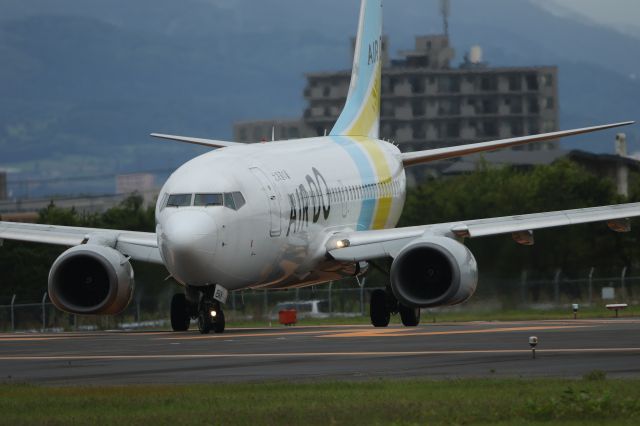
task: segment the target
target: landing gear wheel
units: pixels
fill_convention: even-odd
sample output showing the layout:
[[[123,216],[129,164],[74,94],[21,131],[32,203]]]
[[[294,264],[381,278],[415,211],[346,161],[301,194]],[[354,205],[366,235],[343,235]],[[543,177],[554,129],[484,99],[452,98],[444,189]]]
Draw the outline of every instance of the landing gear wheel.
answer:
[[[184,294],[175,294],[172,299],[171,304],[170,314],[171,318],[171,326],[173,331],[188,331],[190,323],[190,319],[189,304]]]
[[[209,334],[213,326],[213,324],[211,320],[210,313],[207,311],[201,311],[198,316],[198,328],[201,334]]]
[[[215,333],[220,334],[224,333],[225,327],[225,318],[223,309],[220,306],[217,310],[218,314],[213,325],[213,329]]]
[[[420,321],[420,308],[410,308],[400,304],[398,305],[399,311],[403,325],[407,327],[415,327],[419,325]]]
[[[376,290],[372,292],[370,302],[370,314],[371,322],[374,327],[386,327],[389,325],[390,319],[391,314],[387,302],[387,296],[385,290]]]

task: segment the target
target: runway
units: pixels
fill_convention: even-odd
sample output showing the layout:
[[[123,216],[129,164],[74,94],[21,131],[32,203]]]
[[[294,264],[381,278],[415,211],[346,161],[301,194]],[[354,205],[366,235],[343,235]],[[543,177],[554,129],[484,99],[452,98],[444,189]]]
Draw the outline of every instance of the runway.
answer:
[[[183,333],[159,332],[110,332],[43,334],[0,334],[0,381],[7,383],[31,383],[61,385],[148,384],[238,382],[259,382],[267,380],[304,381],[321,379],[350,380],[385,378],[532,377],[577,377],[594,370],[606,371],[608,377],[640,377],[640,320],[629,319],[520,322],[487,322],[426,324],[416,328],[392,327],[385,329],[375,329],[369,326],[340,326],[245,329],[230,329],[222,335],[201,335],[196,331]],[[529,335],[540,339],[534,360],[528,344]]]

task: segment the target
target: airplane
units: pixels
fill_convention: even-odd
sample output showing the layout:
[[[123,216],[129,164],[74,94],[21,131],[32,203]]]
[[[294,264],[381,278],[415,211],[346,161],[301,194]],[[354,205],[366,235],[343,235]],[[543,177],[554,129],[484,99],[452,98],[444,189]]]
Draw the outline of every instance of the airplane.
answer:
[[[365,274],[371,264],[384,258],[392,261],[387,288],[371,293],[370,317],[373,327],[388,327],[391,315],[399,315],[404,326],[418,326],[421,308],[453,305],[463,303],[474,295],[478,280],[478,265],[471,251],[464,244],[466,239],[509,233],[520,244],[532,244],[534,230],[593,222],[606,222],[613,231],[624,232],[630,229],[629,218],[640,216],[640,203],[397,228],[405,201],[407,180],[404,169],[431,162],[634,124],[627,122],[415,152],[403,153],[395,144],[380,140],[382,0],[362,0],[352,75],[346,105],[330,133],[323,137],[250,144],[159,134],[153,137],[209,147],[213,150],[195,158],[178,168],[163,185],[156,206],[156,229],[154,233],[0,222],[0,239],[53,244],[69,247],[52,265],[48,279],[49,296],[57,308],[70,313],[90,315],[113,315],[125,310],[133,297],[134,273],[130,260],[162,264],[185,291],[174,295],[171,302],[171,326],[174,331],[187,331],[195,318],[201,333],[222,333],[226,327],[223,307],[230,292],[246,289],[281,289],[300,288]]]

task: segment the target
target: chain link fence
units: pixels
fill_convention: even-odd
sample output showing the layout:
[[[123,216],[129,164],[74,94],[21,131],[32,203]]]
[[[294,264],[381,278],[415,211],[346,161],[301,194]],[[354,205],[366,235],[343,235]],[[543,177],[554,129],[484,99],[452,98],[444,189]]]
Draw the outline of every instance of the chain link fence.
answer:
[[[525,309],[550,310],[578,303],[582,306],[603,306],[608,303],[640,304],[640,276],[629,276],[625,267],[618,276],[597,277],[592,269],[582,278],[564,278],[561,270],[557,270],[553,278],[542,280],[531,280],[527,272],[522,272],[520,278],[512,280],[481,279],[478,293],[466,303],[455,307],[431,309],[430,312],[498,312],[502,310]],[[362,287],[351,283],[331,283],[326,285],[281,291],[249,290],[231,293],[225,307],[225,312],[228,322],[254,323],[264,325],[278,321],[278,311],[283,308],[296,308],[299,318],[344,318],[346,323],[351,318],[367,316],[370,296],[373,290],[384,287],[364,281]],[[40,301],[23,301],[14,296],[0,306],[0,331],[76,330],[83,331],[117,329],[158,328],[169,328],[170,298],[176,289],[168,285],[162,295],[146,295],[141,291],[137,291],[132,302],[124,312],[116,316],[84,316],[68,314],[60,311],[50,303],[48,296],[45,292]]]

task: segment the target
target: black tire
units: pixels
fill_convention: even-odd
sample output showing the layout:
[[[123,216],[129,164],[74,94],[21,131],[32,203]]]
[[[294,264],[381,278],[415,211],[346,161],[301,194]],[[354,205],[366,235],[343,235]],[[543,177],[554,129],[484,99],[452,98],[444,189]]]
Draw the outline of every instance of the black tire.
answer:
[[[415,327],[419,325],[420,321],[420,308],[410,308],[400,304],[399,307],[399,311],[403,325],[407,327]]]
[[[172,330],[177,332],[188,331],[190,323],[190,319],[189,304],[186,298],[185,294],[175,294],[172,299],[171,304],[170,313]]]
[[[385,290],[376,290],[372,292],[370,302],[370,314],[371,322],[374,327],[386,327],[389,325],[390,319],[391,314],[387,304],[387,296]]]
[[[209,334],[211,330],[213,325],[210,316],[209,312],[201,312],[198,316],[198,328],[201,334]]]
[[[224,312],[222,308],[218,308],[218,314],[216,318],[214,325],[213,323],[213,328],[214,332],[218,334],[222,334],[224,332],[225,328],[225,319]]]

